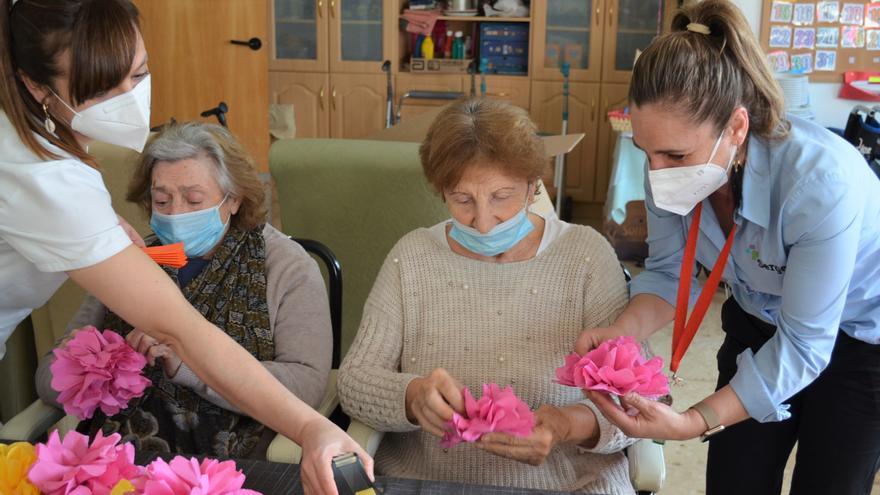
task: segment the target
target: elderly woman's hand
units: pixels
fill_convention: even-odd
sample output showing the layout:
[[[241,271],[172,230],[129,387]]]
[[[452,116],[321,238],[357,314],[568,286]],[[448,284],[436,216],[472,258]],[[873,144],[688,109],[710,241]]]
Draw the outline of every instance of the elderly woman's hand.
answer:
[[[626,334],[625,330],[616,326],[612,325],[607,327],[596,327],[583,330],[575,343],[575,350],[578,354],[583,355],[595,348],[605,341],[619,337]]]
[[[418,424],[426,431],[441,438],[446,431],[448,422],[452,420],[453,412],[464,413],[464,402],[462,392],[463,386],[442,368],[436,368],[428,376],[415,379],[411,381],[406,390],[406,413],[409,420]]]
[[[137,329],[133,329],[126,337],[128,344],[138,352],[142,354],[147,358],[149,365],[155,365],[157,358],[162,358],[163,369],[169,378],[174,378],[182,363],[181,359],[177,355],[171,348]]]
[[[568,439],[571,431],[571,422],[567,415],[558,408],[544,404],[536,412],[536,423],[534,431],[527,437],[518,437],[503,433],[490,433],[485,435],[474,445],[478,448],[499,456],[504,457],[535,466],[541,465],[552,450],[554,446]]]

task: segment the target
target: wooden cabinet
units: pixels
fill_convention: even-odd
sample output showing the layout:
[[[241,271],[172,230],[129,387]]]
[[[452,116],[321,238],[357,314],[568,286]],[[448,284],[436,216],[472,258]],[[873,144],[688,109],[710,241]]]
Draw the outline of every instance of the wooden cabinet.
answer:
[[[565,183],[567,192],[574,201],[589,202],[595,200],[596,175],[595,160],[599,131],[600,117],[598,113],[600,96],[599,85],[595,83],[570,83],[568,133],[585,133],[585,138],[566,157]],[[531,117],[543,132],[560,133],[563,98],[561,85],[555,82],[533,82],[531,89]],[[553,195],[552,165],[544,182]]]
[[[562,80],[560,69],[562,62],[569,62],[571,69],[570,80],[593,82],[628,82],[637,50],[642,50],[661,32],[671,13],[674,0],[532,0],[533,15],[531,48],[531,78],[541,80]]]
[[[660,34],[663,27],[664,11],[664,3],[675,3],[670,0],[605,0],[606,20],[604,34],[602,62],[602,82],[629,82],[637,51],[645,49],[654,38]]]
[[[303,138],[336,138],[355,139],[367,137],[380,130],[384,124],[385,94],[385,76],[367,75],[272,72],[270,76],[270,103],[293,105],[296,125],[296,136]]]
[[[486,92],[485,96],[494,99],[499,99],[508,101],[525,109],[529,109],[530,103],[531,84],[528,78],[517,76],[486,76]]]
[[[329,68],[329,26],[326,0],[268,0],[270,12],[269,22],[270,40],[270,70],[299,71],[322,72]]]
[[[313,73],[271,72],[269,76],[270,98],[271,103],[293,105],[296,128],[296,136],[303,138],[330,138],[329,120],[330,122],[329,101],[330,82],[328,74]]]
[[[531,41],[531,78],[542,80],[562,80],[560,69],[562,62],[568,62],[571,68],[570,81],[599,81],[601,72],[603,53],[602,49],[604,24],[603,5],[606,0],[533,0],[532,5],[533,19]]]
[[[393,59],[396,49],[394,42],[397,31],[397,12],[390,0],[268,0],[270,4],[270,103],[293,105],[298,137],[363,138],[376,132],[384,126],[386,81],[381,69],[383,61]]]
[[[317,0],[318,2],[329,1],[329,21],[330,71],[337,73],[368,73],[381,74],[382,61],[394,59],[394,44],[397,28],[397,11],[390,6],[388,1],[378,0]]]
[[[529,110],[542,132],[559,132],[561,127],[562,91],[561,62],[570,63],[569,133],[585,133],[585,139],[566,158],[566,190],[575,202],[590,203],[589,209],[600,210],[606,196],[616,135],[606,120],[607,111],[624,106],[636,51],[645,48],[669,21],[677,0],[531,0],[531,18],[507,19],[475,17],[439,17],[449,30],[477,33],[480,22],[518,22],[529,24],[529,73],[525,76],[486,75],[486,97],[506,100]],[[357,138],[372,135],[384,125],[386,80],[380,69],[383,60],[390,60],[394,87],[394,106],[397,111],[403,95],[413,91],[445,91],[470,95],[472,78],[466,74],[410,73],[408,67],[411,36],[400,29],[398,22],[407,0],[267,0],[270,4],[271,58],[271,102],[293,104],[299,137]],[[450,100],[405,99],[400,112],[402,122]],[[479,93],[479,75],[474,82]]]
[[[330,136],[334,138],[351,139],[365,138],[381,130],[384,126],[386,98],[386,79],[383,75],[341,74],[330,73]]]
[[[584,140],[566,158],[566,192],[575,202],[600,203],[605,202],[611,169],[616,135],[607,120],[606,112],[627,105],[628,86],[637,50],[643,50],[668,24],[676,2],[672,0],[532,0],[533,30],[531,45],[531,115],[543,132],[558,132],[561,126],[562,76],[559,68],[562,62],[570,63],[569,133],[586,133]]]
[[[381,73],[382,61],[393,59],[397,12],[387,0],[270,0],[270,42],[270,69],[277,71],[337,72],[344,73]]]

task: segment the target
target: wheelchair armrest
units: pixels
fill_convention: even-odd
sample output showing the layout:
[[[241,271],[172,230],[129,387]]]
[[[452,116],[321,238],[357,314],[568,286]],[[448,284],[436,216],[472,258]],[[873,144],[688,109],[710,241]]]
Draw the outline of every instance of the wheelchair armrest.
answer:
[[[277,434],[272,441],[269,446],[266,453],[266,459],[271,462],[288,463],[298,464],[301,460],[302,456],[302,449],[297,443],[281,434]],[[339,400],[337,390],[337,376],[338,370],[334,369],[330,371],[327,385],[323,399],[316,409],[322,415],[326,417],[330,416],[339,404]]]
[[[381,441],[384,436],[384,432],[377,431],[355,419],[351,419],[347,432],[350,437],[356,442],[371,456],[375,456]]]
[[[65,416],[64,411],[47,404],[39,399],[15,416],[7,423],[0,428],[0,440],[7,441],[20,441],[33,443],[50,429],[50,427],[60,420]]]
[[[630,476],[634,489],[638,492],[658,492],[663,486],[666,474],[663,450],[663,445],[649,439],[642,439],[627,448]]]

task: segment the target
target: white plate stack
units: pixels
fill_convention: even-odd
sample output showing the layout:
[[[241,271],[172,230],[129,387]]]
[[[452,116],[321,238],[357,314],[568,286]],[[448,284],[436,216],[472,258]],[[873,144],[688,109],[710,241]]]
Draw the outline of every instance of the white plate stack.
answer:
[[[809,120],[813,120],[815,117],[810,105],[809,90],[809,79],[807,75],[799,74],[790,74],[782,73],[775,76],[782,89],[784,96],[786,112],[801,118]]]

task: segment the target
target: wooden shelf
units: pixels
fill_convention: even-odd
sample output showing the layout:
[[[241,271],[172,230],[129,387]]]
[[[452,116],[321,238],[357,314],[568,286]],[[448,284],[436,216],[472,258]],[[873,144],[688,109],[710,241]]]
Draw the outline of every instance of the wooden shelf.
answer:
[[[554,26],[548,25],[546,27],[547,31],[568,32],[574,32],[589,33],[592,29],[588,27],[585,28],[583,27],[559,26]]]
[[[343,20],[341,22],[343,26],[350,25],[370,25],[381,26],[383,21],[379,20]]]
[[[285,24],[314,24],[318,21],[315,19],[307,19],[291,17],[286,18],[279,18],[275,20],[276,23]]]
[[[447,21],[474,22],[514,22],[527,23],[531,21],[531,19],[527,17],[503,17],[469,16],[441,16],[436,19]]]

